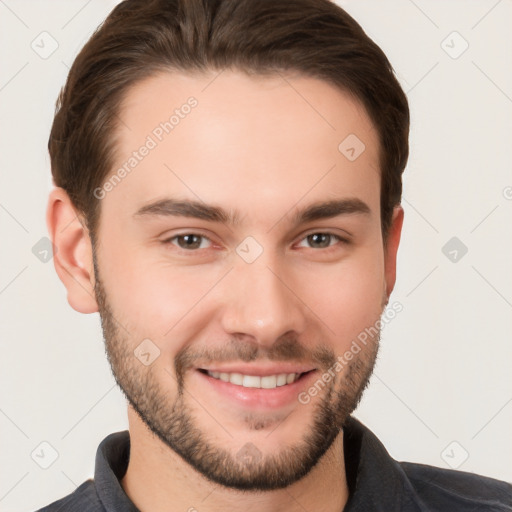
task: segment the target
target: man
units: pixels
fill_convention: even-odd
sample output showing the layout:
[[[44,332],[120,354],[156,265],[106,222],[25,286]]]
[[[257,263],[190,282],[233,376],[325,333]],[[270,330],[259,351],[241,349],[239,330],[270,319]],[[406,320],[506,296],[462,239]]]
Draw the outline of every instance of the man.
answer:
[[[512,510],[512,485],[475,475],[394,461],[369,429],[351,417],[370,378],[378,351],[380,319],[395,284],[396,258],[402,226],[401,175],[407,162],[409,118],[407,101],[384,54],[343,10],[327,0],[266,1],[128,0],[118,5],[76,58],[59,101],[49,143],[55,186],[49,199],[48,224],[55,247],[55,268],[67,289],[69,304],[80,313],[100,312],[109,362],[116,380],[128,400],[129,431],[109,435],[97,450],[95,477],[43,511],[295,510],[326,511]]]

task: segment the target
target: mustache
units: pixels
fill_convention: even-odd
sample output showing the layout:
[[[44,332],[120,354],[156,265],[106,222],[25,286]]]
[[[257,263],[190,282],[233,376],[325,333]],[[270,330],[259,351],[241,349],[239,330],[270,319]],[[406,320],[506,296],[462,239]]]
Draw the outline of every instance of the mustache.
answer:
[[[294,337],[282,337],[270,346],[263,346],[252,341],[243,341],[236,337],[231,337],[224,345],[217,347],[206,347],[198,348],[191,346],[186,346],[179,350],[174,360],[175,372],[180,390],[182,388],[184,375],[187,370],[216,362],[235,362],[239,361],[248,362],[266,360],[286,362],[311,363],[319,369],[326,370],[335,364],[336,358],[334,351],[329,347],[322,345],[311,349],[303,345]]]

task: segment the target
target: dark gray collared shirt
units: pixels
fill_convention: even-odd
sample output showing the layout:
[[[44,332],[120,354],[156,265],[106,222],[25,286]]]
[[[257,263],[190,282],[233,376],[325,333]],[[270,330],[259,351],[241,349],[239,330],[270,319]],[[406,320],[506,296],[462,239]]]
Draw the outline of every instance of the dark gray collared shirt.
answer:
[[[357,420],[351,417],[344,428],[344,450],[350,496],[343,512],[446,512],[499,512],[512,511],[512,484],[468,473],[442,469],[424,465],[394,461],[375,435]],[[90,479],[81,484],[73,493],[39,510],[38,512],[140,512],[125,494],[120,482],[127,469],[130,449],[130,439],[128,430],[108,435],[99,445],[96,456],[94,480]]]

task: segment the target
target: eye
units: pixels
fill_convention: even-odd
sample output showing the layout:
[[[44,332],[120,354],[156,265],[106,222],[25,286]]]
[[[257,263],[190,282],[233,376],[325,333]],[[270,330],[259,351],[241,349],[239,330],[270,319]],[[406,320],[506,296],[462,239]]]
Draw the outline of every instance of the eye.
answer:
[[[176,235],[163,241],[164,244],[172,244],[184,250],[191,251],[208,248],[211,244],[211,240],[205,236],[194,233],[184,233],[186,234]],[[325,232],[317,232],[308,235],[300,241],[299,246],[304,247],[309,247],[315,249],[326,249],[340,242],[343,243],[348,243],[348,241],[339,236],[332,233]]]
[[[185,233],[187,234],[177,235],[164,241],[164,243],[170,243],[178,246],[179,248],[187,250],[194,250],[207,248],[209,243],[211,242],[207,237],[193,233]]]
[[[329,248],[337,242],[348,243],[346,240],[337,235],[330,233],[316,232],[318,233],[313,233],[307,236],[300,242],[299,246],[304,247],[303,243],[305,242],[309,244],[310,247],[318,249],[322,249]]]

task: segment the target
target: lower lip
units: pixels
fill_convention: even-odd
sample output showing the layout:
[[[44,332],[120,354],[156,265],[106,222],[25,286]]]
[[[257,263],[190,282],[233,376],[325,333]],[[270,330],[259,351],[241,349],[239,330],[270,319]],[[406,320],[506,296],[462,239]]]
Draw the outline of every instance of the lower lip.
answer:
[[[214,378],[198,370],[193,373],[198,375],[201,380],[212,389],[223,396],[233,400],[244,406],[251,408],[264,408],[273,409],[285,406],[295,401],[298,402],[298,396],[303,390],[308,388],[315,377],[316,371],[311,371],[303,375],[294,383],[270,389],[256,388],[251,388],[237,385]]]

